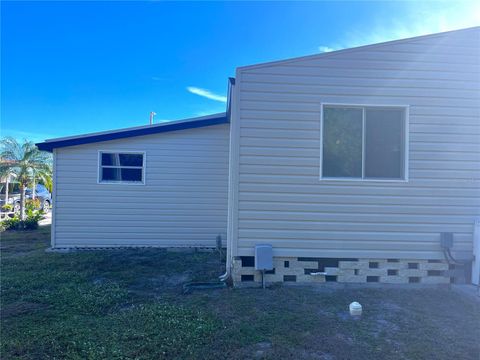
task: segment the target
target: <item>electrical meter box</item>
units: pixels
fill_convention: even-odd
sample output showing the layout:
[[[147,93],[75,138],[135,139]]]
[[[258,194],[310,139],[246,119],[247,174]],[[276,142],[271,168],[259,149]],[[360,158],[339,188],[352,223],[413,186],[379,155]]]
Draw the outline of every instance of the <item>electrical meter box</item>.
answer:
[[[258,270],[273,270],[273,253],[272,246],[268,244],[259,244],[255,246],[255,269]]]

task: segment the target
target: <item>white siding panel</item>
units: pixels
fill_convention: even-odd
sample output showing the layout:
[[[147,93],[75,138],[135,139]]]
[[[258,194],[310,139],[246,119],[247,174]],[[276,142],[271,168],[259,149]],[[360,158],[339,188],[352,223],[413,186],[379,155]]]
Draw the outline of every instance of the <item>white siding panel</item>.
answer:
[[[471,252],[474,219],[480,216],[480,59],[480,33],[478,29],[451,33],[320,56],[243,68],[237,72],[237,87],[239,102],[239,143],[238,246],[233,253],[240,255],[252,255],[255,243],[271,243],[277,256],[304,256],[414,258],[442,258],[439,244],[440,232],[454,232],[454,251]],[[319,181],[320,151],[320,106],[322,102],[354,104],[389,105],[409,105],[409,182],[355,181]]]
[[[215,246],[217,234],[226,240],[229,125],[216,125],[206,127],[124,139],[58,149],[56,157],[57,182],[56,186],[55,239],[57,247],[90,246]],[[97,184],[98,150],[126,151],[144,151],[146,155],[145,185]]]

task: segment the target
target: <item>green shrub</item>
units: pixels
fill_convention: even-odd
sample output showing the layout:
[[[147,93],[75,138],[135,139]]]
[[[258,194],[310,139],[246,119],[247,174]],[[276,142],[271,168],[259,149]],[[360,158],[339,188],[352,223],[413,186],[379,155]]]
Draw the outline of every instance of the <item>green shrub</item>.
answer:
[[[9,212],[13,211],[14,208],[12,204],[6,204],[4,205],[3,205],[1,209],[2,209],[3,212]]]
[[[2,224],[5,230],[16,230],[20,228],[20,226],[21,222],[19,217],[17,216],[12,217],[14,218],[9,218],[3,221]]]
[[[23,222],[23,229],[28,230],[33,230],[37,229],[39,225],[37,220],[34,218],[29,218],[27,217]]]
[[[27,209],[26,214],[26,218],[23,222],[17,215],[12,218],[7,219],[2,222],[1,230],[34,230],[38,228],[38,224],[42,217],[43,213],[41,210],[37,210]]]
[[[33,211],[40,208],[41,207],[41,203],[40,199],[36,198],[37,199],[27,199],[25,202],[25,206],[26,212],[31,211]]]

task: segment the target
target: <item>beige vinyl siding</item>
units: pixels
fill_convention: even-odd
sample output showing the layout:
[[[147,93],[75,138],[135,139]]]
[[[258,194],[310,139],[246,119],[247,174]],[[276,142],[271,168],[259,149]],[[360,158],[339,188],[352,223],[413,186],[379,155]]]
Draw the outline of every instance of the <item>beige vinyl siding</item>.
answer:
[[[440,232],[454,232],[455,252],[472,253],[473,220],[480,215],[480,96],[479,53],[480,33],[477,29],[454,32],[287,61],[241,68],[237,71],[238,115],[233,121],[239,121],[238,198],[238,219],[234,255],[252,255],[255,243],[271,243],[276,256],[310,256],[392,258],[442,258],[439,244]],[[319,180],[320,152],[320,103],[336,103],[370,105],[405,105],[409,107],[409,182]]]
[[[84,246],[215,246],[217,234],[226,241],[229,125],[225,124],[156,134],[56,149],[56,160],[55,247]],[[112,184],[98,183],[98,154],[99,150],[114,151],[133,151],[146,152],[145,185]]]

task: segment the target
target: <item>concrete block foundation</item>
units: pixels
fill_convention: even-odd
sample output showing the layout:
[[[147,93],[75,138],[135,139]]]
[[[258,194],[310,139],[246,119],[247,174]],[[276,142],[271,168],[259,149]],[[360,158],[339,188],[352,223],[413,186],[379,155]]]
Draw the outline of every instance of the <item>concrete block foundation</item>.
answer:
[[[448,263],[444,260],[384,259],[341,259],[319,258],[275,257],[273,263],[275,268],[265,274],[265,283],[319,283],[328,282],[351,283],[369,283],[373,282],[389,284],[404,284],[413,283],[436,284],[447,284],[451,282]],[[261,283],[262,276],[260,271],[255,270],[253,257],[236,257],[232,263],[232,276],[234,284],[245,286],[249,284]]]

